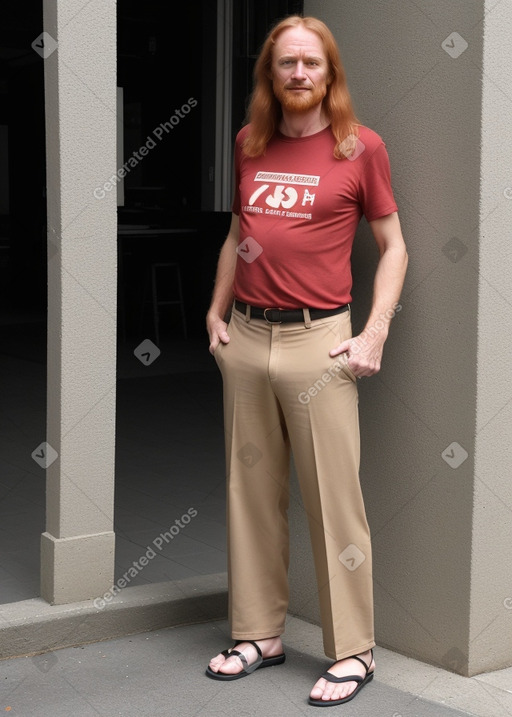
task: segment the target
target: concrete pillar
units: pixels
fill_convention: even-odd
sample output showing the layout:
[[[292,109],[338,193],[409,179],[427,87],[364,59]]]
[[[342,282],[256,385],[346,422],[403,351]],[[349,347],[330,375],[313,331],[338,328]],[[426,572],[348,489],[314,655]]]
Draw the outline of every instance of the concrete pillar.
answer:
[[[483,43],[480,167],[480,217],[478,231],[478,271],[475,278],[478,295],[478,315],[473,337],[477,344],[477,376],[473,502],[471,596],[468,661],[471,674],[512,665],[512,479],[512,254],[510,250],[512,235],[512,177],[510,159],[512,155],[512,76],[508,69],[512,55],[512,7],[510,3],[497,4],[486,0]]]
[[[48,367],[47,442],[35,452],[47,469],[47,522],[41,545],[41,589],[43,598],[54,605],[96,597],[109,589],[113,581],[114,559],[113,515],[116,369],[117,224],[115,183],[111,191],[97,191],[116,172],[116,4],[94,0],[85,4],[80,0],[44,0],[44,35],[38,43],[45,62],[46,133],[48,225]]]
[[[373,540],[376,638],[380,645],[467,676],[512,665],[512,587],[510,561],[512,526],[512,352],[511,275],[512,177],[510,173],[512,76],[507,69],[512,52],[512,5],[502,2],[449,0],[403,3],[348,0],[344,3],[306,0],[303,13],[324,19],[338,40],[359,119],[384,137],[391,159],[393,182],[410,260],[400,313],[394,318],[380,375],[359,382],[362,435],[361,477]],[[291,507],[294,556],[291,567],[292,612],[318,623],[316,591],[305,518],[298,494]],[[369,228],[363,219],[354,247],[354,329],[360,330],[369,310],[377,255]]]

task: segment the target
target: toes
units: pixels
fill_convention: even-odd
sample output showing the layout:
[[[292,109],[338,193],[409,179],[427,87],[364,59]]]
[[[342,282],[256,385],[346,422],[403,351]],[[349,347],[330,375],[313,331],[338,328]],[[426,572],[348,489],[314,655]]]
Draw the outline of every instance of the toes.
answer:
[[[235,674],[242,671],[244,667],[240,659],[237,655],[225,656],[220,654],[210,660],[209,666],[212,671],[230,675]]]
[[[327,701],[329,701],[337,698],[333,696],[336,690],[337,685],[328,681],[326,681],[326,685],[324,691],[323,690],[322,700]]]
[[[209,663],[209,667],[212,671],[216,672],[219,670],[220,666],[225,660],[225,659],[222,655],[218,655],[211,659]]]
[[[236,656],[228,657],[226,658],[223,654],[219,654],[211,659],[209,663],[210,669],[215,672],[224,672],[228,674],[232,674],[238,671],[236,664]]]
[[[243,668],[243,665],[240,660],[236,655],[231,657],[227,658],[221,666],[220,672],[231,675],[241,672]]]
[[[326,684],[326,680],[322,677],[314,686],[310,693],[310,697],[313,699],[321,699],[324,692],[324,688]]]
[[[341,684],[328,681],[321,677],[310,692],[310,697],[315,700],[332,701],[345,698],[350,695],[357,686],[355,682],[343,683]]]
[[[336,685],[336,688],[331,696],[332,700],[342,699],[348,696],[353,692],[356,687],[356,682],[351,682],[349,683],[344,683],[341,685]]]

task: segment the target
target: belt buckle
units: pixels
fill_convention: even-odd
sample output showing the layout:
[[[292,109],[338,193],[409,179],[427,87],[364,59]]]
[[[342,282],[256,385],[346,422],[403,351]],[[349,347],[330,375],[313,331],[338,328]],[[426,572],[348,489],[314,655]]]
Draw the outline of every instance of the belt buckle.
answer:
[[[272,310],[281,311],[279,310],[281,309],[268,307],[264,309],[263,314],[265,321],[269,324],[280,324],[283,322],[281,321],[272,321],[267,318],[266,312],[269,311],[274,311]]]

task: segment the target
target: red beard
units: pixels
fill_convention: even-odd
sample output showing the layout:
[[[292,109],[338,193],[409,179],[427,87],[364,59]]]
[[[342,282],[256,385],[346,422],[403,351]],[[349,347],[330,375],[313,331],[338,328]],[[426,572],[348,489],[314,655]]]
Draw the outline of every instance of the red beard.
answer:
[[[274,94],[281,104],[283,108],[289,112],[298,113],[305,113],[320,104],[326,95],[327,89],[325,84],[313,87],[306,90],[298,91],[291,90],[277,84],[274,79],[273,86]]]

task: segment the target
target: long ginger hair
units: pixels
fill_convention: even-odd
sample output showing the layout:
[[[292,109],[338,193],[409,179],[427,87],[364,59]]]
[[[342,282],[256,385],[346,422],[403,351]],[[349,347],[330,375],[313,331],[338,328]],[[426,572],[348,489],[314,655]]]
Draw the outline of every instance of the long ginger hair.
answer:
[[[316,33],[322,41],[328,64],[330,82],[327,87],[327,93],[323,101],[323,109],[330,122],[331,130],[335,139],[334,156],[340,160],[350,155],[355,148],[359,123],[354,111],[343,66],[336,41],[328,27],[318,18],[293,15],[278,22],[269,32],[265,40],[254,68],[254,88],[251,96],[246,119],[251,125],[250,131],[246,138],[243,146],[245,154],[250,157],[256,157],[264,154],[268,142],[276,131],[282,114],[281,106],[274,93],[272,82],[272,54],[277,37],[286,29],[301,26]]]

